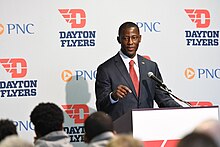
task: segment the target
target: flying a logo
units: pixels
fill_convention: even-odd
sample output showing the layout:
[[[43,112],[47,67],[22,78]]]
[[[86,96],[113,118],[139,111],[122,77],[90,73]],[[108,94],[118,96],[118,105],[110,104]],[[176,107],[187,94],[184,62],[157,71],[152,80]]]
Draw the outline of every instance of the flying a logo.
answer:
[[[190,68],[187,68],[185,71],[185,77],[190,80],[194,78],[195,77],[195,73],[194,69]]]
[[[210,14],[208,10],[202,9],[185,9],[185,13],[186,12],[193,23],[196,23],[196,28],[205,28],[209,27],[210,23]]]
[[[75,124],[80,124],[84,123],[85,119],[89,116],[89,109],[87,105],[83,104],[73,104],[75,105],[69,104],[65,104],[67,105],[62,105],[62,106],[65,110],[65,111],[69,116],[71,118],[74,120]]]
[[[71,24],[71,28],[83,28],[86,24],[86,14],[84,10],[80,9],[59,9],[59,11],[62,15],[66,21],[66,22]]]
[[[0,59],[0,63],[8,73],[11,73],[12,78],[21,78],[26,76],[27,72],[27,64],[25,60],[21,58],[8,58],[4,59]]]

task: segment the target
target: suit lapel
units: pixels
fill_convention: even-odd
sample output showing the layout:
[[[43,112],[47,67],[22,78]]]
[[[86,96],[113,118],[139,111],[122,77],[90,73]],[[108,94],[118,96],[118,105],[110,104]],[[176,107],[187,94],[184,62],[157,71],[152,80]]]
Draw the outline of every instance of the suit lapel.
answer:
[[[150,80],[147,74],[151,71],[150,70],[149,66],[150,66],[146,59],[139,55],[138,56],[138,60],[140,75],[139,79],[140,81],[140,88],[139,93],[140,91],[140,95],[141,97],[143,87],[144,85],[145,82],[149,88],[151,84],[151,78]],[[149,89],[150,91],[150,93],[152,93],[151,89]]]
[[[116,54],[115,59],[115,64],[119,71],[120,71],[121,75],[125,80],[129,86],[129,87],[132,91],[133,92],[135,97],[137,98],[137,97],[134,86],[132,82],[130,77],[129,72],[128,72],[126,67],[119,54],[120,53]]]

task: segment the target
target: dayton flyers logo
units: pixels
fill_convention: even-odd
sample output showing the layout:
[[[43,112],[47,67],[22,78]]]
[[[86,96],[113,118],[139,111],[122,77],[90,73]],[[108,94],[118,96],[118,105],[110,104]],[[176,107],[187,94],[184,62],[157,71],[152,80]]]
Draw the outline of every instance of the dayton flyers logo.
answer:
[[[66,21],[66,22],[71,24],[71,28],[83,28],[86,24],[86,14],[84,10],[80,9],[59,9],[59,11],[62,15]]]
[[[0,62],[4,68],[8,73],[11,73],[12,78],[21,78],[26,76],[27,72],[27,63],[24,59],[20,58],[7,58],[5,59],[0,59]]]
[[[196,23],[196,28],[205,28],[209,27],[210,23],[210,14],[208,10],[202,9],[185,9],[185,13],[186,12],[193,23]]]
[[[80,124],[84,123],[85,119],[89,116],[89,109],[87,105],[83,104],[74,104],[76,105],[70,104],[65,104],[67,105],[62,105],[62,106],[65,110],[65,111],[69,116],[70,118],[74,119],[75,124]]]

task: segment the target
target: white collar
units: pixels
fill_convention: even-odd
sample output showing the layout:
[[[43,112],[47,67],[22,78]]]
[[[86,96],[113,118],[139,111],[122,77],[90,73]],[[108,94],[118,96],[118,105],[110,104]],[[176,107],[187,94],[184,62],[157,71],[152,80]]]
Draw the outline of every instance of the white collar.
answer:
[[[128,63],[129,63],[131,59],[132,60],[136,63],[134,64],[138,66],[138,64],[137,53],[134,58],[130,58],[124,54],[123,53],[120,49],[119,53],[123,60],[124,61]]]

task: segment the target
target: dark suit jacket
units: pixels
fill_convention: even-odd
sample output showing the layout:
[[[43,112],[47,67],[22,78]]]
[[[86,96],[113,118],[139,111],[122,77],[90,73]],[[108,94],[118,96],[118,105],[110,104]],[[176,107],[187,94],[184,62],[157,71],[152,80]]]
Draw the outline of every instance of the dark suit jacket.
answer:
[[[162,80],[157,64],[155,62],[148,60],[143,57],[139,55],[138,56],[139,73],[140,73],[139,77],[140,85],[140,93],[138,98],[135,91],[135,90],[128,71],[127,70],[124,63],[120,56],[118,52],[116,55],[105,62],[98,67],[97,72],[95,85],[96,101],[96,106],[98,111],[103,111],[109,114],[112,118],[114,120],[118,118],[124,114],[132,109],[139,108],[153,108],[153,101],[155,101],[159,107],[178,107],[182,106],[175,101],[167,94],[158,88],[153,80],[148,77],[148,72],[153,72],[155,76]],[[132,90],[132,93],[128,93],[128,95],[116,103],[112,104],[110,100],[109,94],[115,90],[117,86],[122,84],[126,86]]]

